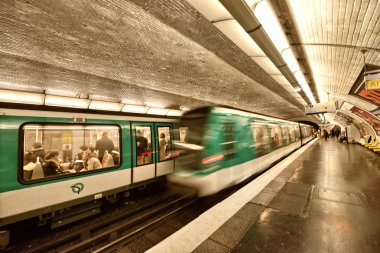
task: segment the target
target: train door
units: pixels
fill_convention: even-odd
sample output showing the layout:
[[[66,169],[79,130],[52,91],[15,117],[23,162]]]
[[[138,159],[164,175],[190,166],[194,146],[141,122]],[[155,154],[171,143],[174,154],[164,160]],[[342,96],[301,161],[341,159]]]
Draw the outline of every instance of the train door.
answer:
[[[142,181],[170,173],[174,171],[174,162],[171,156],[172,139],[171,132],[172,134],[171,124],[165,123],[132,122],[132,141],[133,155],[132,182],[138,182]]]
[[[163,123],[155,123],[154,126],[155,130],[156,146],[156,176],[165,175],[174,172],[174,158],[172,155],[172,143],[173,135],[172,137],[173,130],[171,124]]]

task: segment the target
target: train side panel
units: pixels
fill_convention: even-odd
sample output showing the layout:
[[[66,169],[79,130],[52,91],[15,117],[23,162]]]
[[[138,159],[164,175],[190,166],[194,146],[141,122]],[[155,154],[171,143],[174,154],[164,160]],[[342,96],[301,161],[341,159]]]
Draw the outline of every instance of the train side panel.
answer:
[[[20,182],[22,175],[21,159],[18,154],[22,149],[22,144],[23,140],[17,141],[19,138],[19,129],[22,124],[26,122],[40,122],[69,123],[73,120],[61,118],[21,117],[7,116],[1,116],[1,140],[0,147],[6,152],[1,152],[0,157],[4,162],[0,169],[0,226],[11,222],[40,214],[48,213],[60,208],[64,208],[73,205],[104,197],[108,193],[114,193],[115,189],[121,190],[131,184],[131,171],[129,139],[129,126],[128,122],[121,123],[120,121],[88,120],[87,123],[108,124],[116,124],[122,126],[121,137],[123,140],[121,165],[117,168],[106,170],[100,170],[90,174],[75,175],[74,177],[48,178],[44,181],[27,184]],[[79,192],[72,189],[77,185],[81,185],[82,189]]]
[[[229,186],[240,182],[255,174],[268,168],[276,161],[287,155],[301,146],[300,130],[297,123],[290,122],[257,115],[253,116],[249,113],[226,108],[212,107],[208,116],[208,124],[205,125],[206,129],[203,141],[202,159],[196,171],[181,171],[170,176],[169,179],[174,182],[196,188],[198,191],[198,196],[206,196],[217,192]],[[288,141],[284,141],[282,138],[282,127],[286,127]]]

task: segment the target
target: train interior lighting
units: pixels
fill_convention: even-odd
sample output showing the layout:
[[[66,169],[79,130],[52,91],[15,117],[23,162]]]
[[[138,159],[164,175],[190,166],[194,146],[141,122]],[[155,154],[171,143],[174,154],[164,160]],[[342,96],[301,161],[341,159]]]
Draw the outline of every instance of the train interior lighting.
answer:
[[[313,105],[316,101],[304,76],[300,69],[296,58],[295,57],[283,31],[269,4],[265,0],[257,3],[253,8],[254,14],[262,25],[264,29],[275,46],[280,53],[281,53],[282,57],[287,64],[305,93],[308,98]]]

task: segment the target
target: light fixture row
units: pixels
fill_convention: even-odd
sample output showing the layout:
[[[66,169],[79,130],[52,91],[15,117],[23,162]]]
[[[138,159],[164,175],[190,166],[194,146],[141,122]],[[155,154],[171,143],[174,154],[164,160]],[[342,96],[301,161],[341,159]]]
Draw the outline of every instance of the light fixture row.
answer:
[[[271,8],[266,0],[263,0],[254,5],[253,12],[254,14],[261,24],[271,40],[294,75],[299,84],[312,104],[317,103],[304,76],[297,61],[291,48],[282,29],[280,24]]]
[[[110,111],[117,111],[133,113],[148,114],[156,115],[177,116],[181,116],[183,112],[182,110],[177,110],[162,108],[153,107],[142,105],[136,105],[112,102],[100,101],[96,100],[79,98],[67,97],[45,94],[26,92],[17,91],[9,90],[0,90],[0,102],[42,105],[53,106],[70,108],[87,109]]]

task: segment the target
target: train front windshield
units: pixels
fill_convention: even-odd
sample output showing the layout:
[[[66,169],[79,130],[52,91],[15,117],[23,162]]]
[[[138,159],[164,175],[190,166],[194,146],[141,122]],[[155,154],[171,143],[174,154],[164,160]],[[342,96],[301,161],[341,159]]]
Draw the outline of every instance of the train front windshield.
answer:
[[[207,112],[207,108],[203,108],[188,113],[184,115],[181,121],[179,131],[179,135],[180,139],[179,142],[176,142],[176,149],[180,152],[180,156],[178,159],[179,167],[186,169],[191,169],[195,170],[198,169],[198,165],[201,157],[201,153],[203,149],[202,142],[204,134],[206,123]]]

